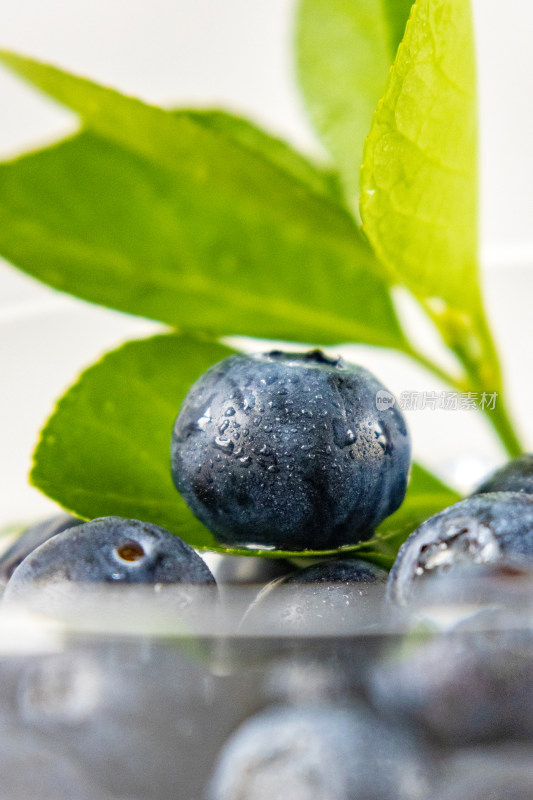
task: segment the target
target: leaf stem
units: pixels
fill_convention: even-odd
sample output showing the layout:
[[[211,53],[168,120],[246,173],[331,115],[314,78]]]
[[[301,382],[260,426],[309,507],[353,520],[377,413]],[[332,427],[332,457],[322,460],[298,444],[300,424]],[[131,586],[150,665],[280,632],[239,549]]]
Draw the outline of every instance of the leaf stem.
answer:
[[[486,411],[488,418],[503,444],[509,455],[514,458],[523,453],[523,448],[512,421],[507,408],[500,393],[498,400],[493,411]]]
[[[493,408],[489,404],[483,409],[486,415],[508,453],[513,458],[524,452],[519,437],[505,402],[504,385],[499,356],[485,313],[481,308],[473,321],[471,333],[479,342],[481,354],[476,358],[472,358],[468,350],[462,355],[456,351],[458,356],[464,365],[474,387],[483,391],[496,393],[496,401]]]
[[[425,303],[423,305],[439,330],[445,342],[464,367],[466,380],[459,383],[450,376],[451,385],[463,392],[467,391],[495,397],[495,401],[483,403],[481,410],[487,417],[509,455],[515,457],[523,452],[519,436],[515,428],[504,400],[503,381],[499,356],[480,300],[475,314],[469,315],[460,313],[448,308],[441,313],[437,313]],[[434,373],[438,374],[436,370],[428,365]]]
[[[480,300],[475,314],[469,315],[463,314],[447,307],[438,313],[429,303],[420,302],[441,334],[445,343],[458,359],[464,370],[463,376],[454,376],[426,356],[409,343],[401,347],[401,351],[410,357],[442,381],[459,392],[485,395],[486,399],[481,408],[510,457],[516,457],[524,451],[504,399],[503,381],[499,357],[490,328]]]
[[[468,382],[464,378],[456,377],[449,373],[418,350],[410,345],[406,346],[400,351],[409,356],[424,368],[435,375],[438,379],[460,392],[468,391],[470,387]]]

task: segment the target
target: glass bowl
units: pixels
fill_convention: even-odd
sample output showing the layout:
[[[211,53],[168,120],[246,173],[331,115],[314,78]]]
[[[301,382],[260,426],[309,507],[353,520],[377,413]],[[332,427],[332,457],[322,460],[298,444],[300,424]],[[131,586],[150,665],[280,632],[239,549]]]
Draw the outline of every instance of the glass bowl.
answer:
[[[186,612],[171,596],[144,589],[85,590],[52,608],[39,596],[23,605],[0,604],[0,770],[3,796],[13,799],[37,796],[50,800],[92,797],[127,800],[262,800],[281,796],[293,800],[350,800],[356,797],[411,800],[479,797],[488,774],[494,787],[506,777],[512,764],[516,795],[528,777],[533,731],[533,614],[533,580],[527,571],[511,583],[506,575],[479,575],[462,582],[444,581],[438,591],[422,591],[413,606],[402,611],[384,602],[382,585],[362,605],[346,594],[349,611],[336,617],[317,615],[308,625],[297,627],[305,597],[283,599],[276,615],[249,610],[263,584],[293,568],[290,564],[208,555],[206,559],[219,583],[218,599],[207,595]],[[58,510],[27,483],[27,472],[38,431],[57,398],[82,368],[120,341],[160,331],[159,326],[36,289],[34,298],[0,305],[5,410],[2,419],[3,549],[18,530]],[[470,412],[440,412],[427,409],[407,413],[416,456],[464,492],[505,457],[484,422]],[[528,304],[533,286],[533,271],[520,264],[485,272],[486,296],[506,371],[509,401],[527,442],[533,435],[529,406],[531,372],[524,363],[533,330]],[[372,369],[397,396],[404,391],[439,391],[443,387],[421,369],[388,352],[360,347],[342,351]]]

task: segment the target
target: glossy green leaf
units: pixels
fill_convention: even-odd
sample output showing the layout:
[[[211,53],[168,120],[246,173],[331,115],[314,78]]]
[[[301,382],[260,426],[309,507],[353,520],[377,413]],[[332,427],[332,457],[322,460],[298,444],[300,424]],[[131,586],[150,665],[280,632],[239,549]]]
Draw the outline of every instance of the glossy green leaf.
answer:
[[[452,493],[416,466],[403,508],[382,525],[378,537],[370,542],[324,551],[250,551],[218,545],[210,533],[192,514],[173,485],[170,473],[170,440],[173,424],[182,401],[190,386],[209,366],[233,352],[228,347],[178,335],[170,334],[132,342],[110,353],[83,373],[76,384],[64,395],[42,432],[35,454],[31,478],[35,485],[70,511],[83,518],[113,515],[153,522],[166,528],[196,547],[243,555],[263,555],[269,557],[318,557],[341,553],[360,552],[362,557],[380,560],[390,566],[393,549],[399,545],[399,529],[406,535],[420,522],[422,513],[428,516],[453,501]]]
[[[354,206],[359,192],[359,174],[362,161],[363,145],[369,130],[374,110],[385,89],[388,74],[404,31],[413,0],[301,0],[297,22],[297,62],[299,78],[311,119],[341,171],[347,198]]]
[[[414,0],[380,0],[381,5],[386,23],[389,41],[390,52],[392,56],[393,61],[396,56],[398,47],[404,36],[406,25],[411,12]]]
[[[474,47],[470,3],[466,0],[417,0],[385,92],[374,116],[370,134],[365,146],[362,176],[361,213],[364,229],[379,257],[396,279],[405,284],[420,298],[441,298],[456,309],[470,312],[478,306],[477,261],[477,118]]]
[[[249,120],[220,110],[175,110],[175,117],[188,116],[197,123],[226,136],[231,140],[265,158],[270,164],[278,166],[282,171],[291,175],[295,180],[306,184],[310,190],[337,202],[342,201],[342,191],[337,173],[331,170],[313,163],[283,140],[267,132]]]
[[[173,424],[182,402],[192,383],[210,366],[234,352],[225,346],[172,334],[131,342],[109,354],[85,371],[74,386],[63,396],[43,430],[35,452],[31,479],[33,484],[74,514],[87,519],[102,516],[114,515],[154,522],[186,539],[205,546],[213,543],[211,535],[189,511],[173,484],[170,471],[170,441]]]
[[[287,169],[288,156],[277,147],[274,162],[263,147],[242,144],[243,135],[233,138],[221,126],[198,121],[192,113],[175,114],[156,108],[38,62],[3,53],[1,59],[20,74],[81,114],[88,132],[43,152],[0,166],[0,253],[19,267],[55,287],[94,302],[183,327],[211,332],[213,336],[240,334],[286,340],[331,343],[353,340],[396,347],[403,341],[380,266],[347,211],[329,197],[321,185],[310,185],[309,168],[304,181],[302,167]]]

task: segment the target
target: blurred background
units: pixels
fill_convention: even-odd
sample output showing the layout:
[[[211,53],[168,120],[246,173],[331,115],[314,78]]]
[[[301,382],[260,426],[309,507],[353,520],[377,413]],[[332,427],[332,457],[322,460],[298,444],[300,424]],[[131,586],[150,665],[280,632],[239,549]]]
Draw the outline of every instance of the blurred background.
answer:
[[[308,124],[294,80],[291,48],[295,0],[107,0],[5,0],[0,6],[0,46],[35,56],[147,100],[167,106],[223,107],[251,118],[310,154],[324,155]],[[533,7],[528,0],[473,0],[478,52],[481,134],[481,225],[483,280],[488,309],[504,364],[509,401],[528,449],[533,447],[531,352],[533,325],[530,303],[533,296],[533,74],[529,56],[533,24]],[[145,335],[157,329],[157,325],[94,307],[53,292],[0,261],[0,349],[1,377],[0,452],[0,524],[34,518],[49,510],[51,503],[26,484],[31,454],[40,426],[77,372],[101,353],[128,338]],[[505,457],[483,420],[475,412],[407,411],[417,457],[464,491]],[[0,70],[0,158],[7,159],[76,130],[76,118]],[[350,355],[373,370],[398,396],[405,391],[430,391],[443,389],[436,380],[400,357],[370,348],[355,348]],[[429,349],[439,348],[428,333],[425,337]],[[411,322],[417,328],[424,323],[412,317]]]

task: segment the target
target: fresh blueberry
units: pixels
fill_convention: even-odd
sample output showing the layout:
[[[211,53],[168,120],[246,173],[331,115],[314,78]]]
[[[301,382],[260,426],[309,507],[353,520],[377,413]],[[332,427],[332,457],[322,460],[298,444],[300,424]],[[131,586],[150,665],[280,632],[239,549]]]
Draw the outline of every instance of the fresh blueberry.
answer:
[[[150,800],[177,798],[181,800],[199,800],[217,754],[232,731],[257,708],[257,675],[240,672],[217,674],[211,669],[209,649],[202,647],[198,641],[176,638],[163,643],[131,637],[109,640],[78,637],[69,642],[63,651],[14,658],[9,688],[0,681],[0,703],[17,704],[18,715],[5,737],[15,729],[27,740],[40,736],[49,750],[61,755],[62,760],[74,763],[100,785],[86,797],[95,800],[106,797]],[[34,791],[25,795],[24,800],[31,798],[55,799],[56,794]],[[85,799],[86,795],[71,788],[68,800]],[[27,758],[26,770],[32,771],[30,754],[23,751]],[[0,757],[0,775],[5,786],[3,763]]]
[[[430,573],[447,572],[467,563],[488,564],[511,560],[520,561],[527,565],[533,558],[533,496],[514,492],[502,492],[476,495],[459,502],[430,518],[411,534],[400,549],[389,576],[387,595],[391,601],[403,605],[408,602],[415,586],[422,578]]]
[[[15,570],[6,587],[3,600],[23,599],[36,588],[60,595],[59,588],[70,585],[98,583],[116,584],[186,585],[214,585],[214,579],[206,565],[190,546],[164,529],[149,523],[115,517],[103,517],[70,529],[56,535],[32,551]]]
[[[259,631],[272,633],[323,632],[355,632],[377,620],[387,581],[387,573],[375,565],[356,559],[336,559],[325,561],[297,571],[274,581],[264,587],[248,610],[241,627],[248,632]]]
[[[527,494],[533,494],[533,454],[523,454],[508,463],[493,473],[475,490],[474,494],[490,493],[495,492],[519,492]]]
[[[425,731],[427,735],[438,742],[452,745],[506,739],[530,739],[533,734],[533,635],[529,619],[525,623],[514,614],[506,615],[488,608],[460,622],[449,631],[430,634],[427,629],[415,631],[407,637],[403,646],[394,650],[373,669],[370,680],[370,694],[378,710],[393,717],[399,722],[410,723]]]
[[[207,800],[269,800],[274,797],[289,800],[345,800],[360,798],[367,800],[416,800],[427,796],[428,782],[427,768],[419,752],[407,735],[392,730],[358,707],[326,705],[295,707],[273,707],[246,721],[228,741],[221,753],[207,792]]]
[[[34,549],[55,535],[75,526],[82,524],[82,520],[67,514],[60,514],[24,530],[16,540],[0,557],[0,582],[7,582],[15,569]]]
[[[194,513],[222,542],[234,545],[272,547],[294,550],[334,548],[368,538],[377,524],[399,507],[405,494],[410,460],[410,443],[403,416],[394,403],[378,408],[378,392],[388,394],[380,382],[362,367],[347,364],[341,359],[330,359],[317,350],[302,355],[274,351],[267,354],[231,356],[208,370],[192,387],[177,418],[172,436],[171,457],[173,480]]]
[[[486,608],[511,610],[516,613],[523,608],[525,604],[529,605],[533,595],[533,560],[524,561],[521,557],[502,556],[497,562],[481,564],[466,562],[457,565],[448,572],[430,571],[420,580],[414,581],[408,605],[396,607],[394,617],[401,625],[402,621],[409,625],[415,620],[438,621],[444,611],[449,622],[453,620],[458,621],[471,614],[473,608],[478,610]]]

